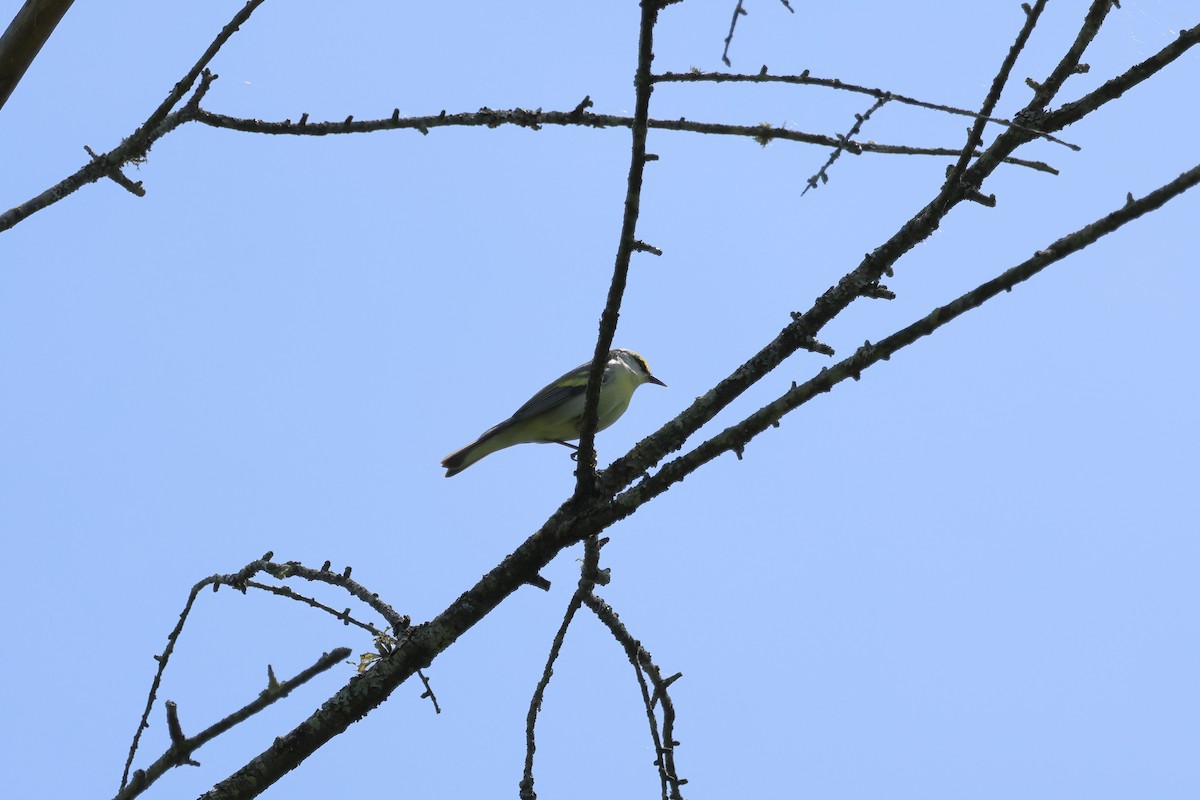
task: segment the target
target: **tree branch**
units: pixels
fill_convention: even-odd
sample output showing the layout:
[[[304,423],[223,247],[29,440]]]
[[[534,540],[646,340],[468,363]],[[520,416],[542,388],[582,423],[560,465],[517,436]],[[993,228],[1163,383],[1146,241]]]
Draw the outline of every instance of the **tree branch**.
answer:
[[[780,83],[798,85],[812,85],[871,96],[875,98],[956,115],[981,118],[978,112],[947,105],[924,101],[888,90],[849,83],[835,78],[823,78],[810,75],[807,70],[798,75],[771,75],[764,64],[761,72],[756,74],[739,74],[702,72],[674,73],[670,72],[653,76],[655,83]],[[1079,146],[1025,126],[1015,121],[989,115],[985,121],[1003,126],[1020,128],[1075,151],[1082,150]]]
[[[1035,275],[1047,267],[1088,246],[1141,216],[1155,210],[1200,183],[1200,164],[1138,200],[1131,200],[1123,207],[1056,241],[1033,256],[875,344],[867,343],[851,356],[800,385],[795,385],[786,393],[735,425],[731,426],[686,454],[663,465],[661,469],[616,498],[616,503],[627,507],[627,514],[724,452],[734,452],[740,457],[744,446],[769,427],[775,426],[784,415],[848,378],[858,379],[863,371],[962,315]]]
[[[155,141],[193,114],[200,99],[216,76],[207,73],[206,66],[219,50],[250,16],[265,0],[249,0],[222,30],[195,64],[173,88],[167,97],[133,133],[112,150],[104,154],[96,155],[79,171],[38,195],[0,215],[0,232],[9,229],[34,213],[62,199],[83,186],[105,177],[112,177],[124,164],[144,158]],[[187,93],[203,72],[204,76],[191,101],[192,108],[189,114],[169,119],[170,111]]]
[[[930,236],[949,212],[968,195],[964,192],[950,195],[949,202],[942,203],[940,193],[899,228],[887,241],[865,256],[862,262],[816,299],[808,311],[793,313],[793,321],[772,341],[661,429],[645,439],[629,452],[609,465],[601,480],[600,494],[620,491],[673,450],[748,388],[798,350],[812,343],[824,326],[859,297],[872,296],[881,279],[903,255]],[[1034,134],[1010,127],[1002,133],[964,173],[960,185],[977,187],[1019,146],[1035,138]],[[1128,78],[1126,88],[1138,83],[1180,56],[1196,41],[1189,31],[1157,55],[1127,72],[1137,76]],[[1038,125],[1049,131],[1057,130],[1062,126]]]
[[[605,306],[601,314],[598,334],[589,375],[580,430],[576,475],[575,498],[582,499],[590,497],[594,491],[596,462],[594,440],[598,419],[599,399],[603,374],[614,337],[632,256],[637,247],[636,230],[639,214],[643,176],[648,157],[646,149],[650,100],[652,93],[653,34],[659,8],[658,0],[641,0],[637,63],[635,75],[635,111],[631,134],[631,152],[623,217],[613,272]]]
[[[71,5],[74,0],[26,0],[0,39],[0,109],[3,107],[37,55]]]
[[[184,736],[178,718],[176,705],[168,700],[167,707],[168,723],[172,743],[159,758],[144,770],[137,770],[128,784],[123,786],[114,800],[128,800],[139,795],[172,767],[187,765],[200,766],[190,756],[205,744],[261,711],[318,675],[343,662],[351,653],[351,649],[342,647],[324,654],[311,666],[290,680],[281,683],[269,682],[268,688],[261,692],[258,698],[192,737]]]

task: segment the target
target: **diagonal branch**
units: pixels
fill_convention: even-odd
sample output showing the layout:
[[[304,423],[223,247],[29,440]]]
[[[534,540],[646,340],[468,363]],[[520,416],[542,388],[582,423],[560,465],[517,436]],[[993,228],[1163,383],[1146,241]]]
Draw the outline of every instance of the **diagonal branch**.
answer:
[[[816,332],[857,297],[879,295],[878,279],[905,253],[936,230],[947,209],[926,207],[802,314],[798,314],[778,338],[684,412],[605,470],[596,496],[566,501],[535,533],[431,621],[405,631],[395,649],[364,674],[356,676],[308,718],[207,793],[209,799],[254,797],[385,700],[392,692],[530,580],[564,548],[596,534],[633,513],[652,489],[662,492],[668,483],[689,473],[693,459],[707,460],[732,447],[720,442],[708,446],[713,452],[687,454],[620,496],[615,495],[704,424],[748,386],[782,362],[783,358],[813,341]],[[1022,143],[1033,135],[1008,130],[995,141],[963,177],[976,186]],[[1142,201],[1135,201],[1122,212],[1131,218],[1160,205],[1200,180],[1195,170]],[[860,359],[843,367],[848,378],[888,353],[876,346],[857,354]],[[833,385],[826,376],[806,384],[813,395]],[[1064,239],[1045,257],[1057,260],[1067,253]],[[745,426],[771,425],[771,415],[745,422]],[[747,426],[731,435],[753,436]],[[1109,223],[1121,223],[1120,214]]]
[[[193,66],[172,89],[162,103],[121,146],[130,152],[143,153],[149,149],[153,132],[172,110],[183,98],[220,49],[239,29],[265,0],[249,0],[222,30]],[[118,165],[125,163],[126,159],[113,162],[114,157],[118,158],[122,155],[120,147],[109,154],[111,163]]]
[[[173,742],[159,758],[144,770],[137,770],[127,785],[115,796],[115,800],[128,800],[139,795],[170,769],[185,764],[197,764],[191,758],[191,754],[210,741],[261,711],[318,675],[343,662],[352,653],[349,648],[342,647],[323,654],[314,664],[291,679],[281,683],[272,683],[253,701],[192,737],[184,737],[180,728],[174,704],[168,702],[168,714]]]
[[[1040,123],[1052,130],[1059,130],[1080,120],[1088,114],[1109,102],[1117,99],[1130,89],[1143,82],[1183,55],[1186,51],[1200,42],[1200,24],[1178,32],[1176,40],[1149,58],[1143,61],[1084,96],[1041,118]]]
[[[863,124],[879,109],[888,102],[887,98],[879,98],[864,114],[855,114],[856,121],[847,134],[839,138],[840,143],[832,152],[823,166],[806,181],[806,188],[801,192],[802,196],[812,189],[816,189],[820,185],[828,182],[828,170],[847,148],[847,144],[853,142],[852,138],[860,133]],[[966,151],[963,155],[969,158],[972,154]]]
[[[274,553],[268,552],[261,558],[249,563],[236,573],[213,575],[198,582],[192,587],[175,627],[168,636],[166,646],[161,654],[155,656],[158,666],[149,691],[146,705],[131,744],[122,777],[120,789],[124,791],[129,784],[131,767],[140,743],[141,734],[149,726],[149,718],[168,664],[200,592],[209,587],[216,591],[222,586],[229,586],[243,593],[249,587],[260,588],[295,599],[300,599],[318,607],[324,608],[349,624],[348,610],[340,614],[316,602],[280,588],[256,584],[253,577],[264,572],[280,580],[295,576],[311,581],[323,582],[343,589],[369,606],[387,620],[397,632],[409,627],[409,617],[399,614],[367,589],[351,579],[348,566],[340,575],[330,572],[328,563],[320,570],[308,568],[296,562],[278,563],[271,561]]]
[[[74,0],[26,0],[0,39],[0,109],[4,106],[36,56],[72,4]]]
[[[1047,79],[1038,84],[1028,81],[1035,90],[1035,95],[1026,108],[1039,109],[1048,105],[1065,83],[1067,79],[1078,72],[1082,56],[1095,37],[1113,5],[1112,0],[1092,0],[1091,5],[1071,46]]]
[[[162,653],[155,656],[158,666],[149,691],[146,705],[131,744],[121,781],[120,789],[124,790],[128,784],[133,761],[136,755],[142,733],[149,725],[149,720],[164,673],[197,598],[202,590],[210,586],[216,591],[221,585],[242,586],[255,574],[265,569],[273,554],[269,552],[261,558],[248,564],[237,573],[229,575],[214,575],[195,584],[190,591],[175,627],[167,637],[167,643]]]
[[[643,501],[694,469],[693,460],[707,461],[732,447],[723,443],[706,444],[704,453],[699,448],[612,501],[584,503],[568,500],[531,537],[432,620],[405,631],[396,648],[365,673],[356,676],[297,727],[276,739],[271,746],[205,794],[206,800],[255,797],[325,744],[386,700],[393,690],[440,654],[550,562],[562,549],[594,535],[633,513]],[[1199,165],[1175,181],[1080,232],[1078,239],[1062,239],[1036,258],[1050,261],[1033,263],[1039,269],[1102,236],[1107,230],[1155,209],[1200,181]],[[890,337],[843,368],[840,378],[851,377],[903,345]],[[735,434],[747,440],[773,423],[769,414],[745,421]],[[812,396],[830,388],[829,371],[805,385]],[[922,335],[919,325],[896,336],[914,339]],[[935,328],[948,321],[940,318],[941,310],[931,315]],[[627,458],[643,454],[644,441]],[[788,409],[781,407],[770,411],[780,415]],[[667,425],[667,430],[677,429],[677,422]],[[797,401],[788,395],[785,404]],[[601,481],[606,482],[611,466]]]
[[[559,628],[553,640],[542,675],[532,695],[526,721],[526,753],[523,777],[519,787],[519,797],[523,800],[535,800],[533,769],[534,756],[536,749],[535,729],[545,692],[553,675],[553,667],[561,651],[568,630],[583,601],[583,594],[577,590],[572,595]]]
[[[640,475],[671,452],[748,388],[798,350],[809,345],[826,324],[858,298],[872,296],[881,279],[904,254],[934,233],[951,209],[968,196],[964,190],[951,195],[948,203],[940,203],[941,193],[912,217],[884,243],[864,257],[863,261],[818,298],[805,313],[793,313],[793,321],[774,339],[670,422],[606,468],[600,487],[601,495],[615,493],[628,486]],[[1004,131],[964,173],[960,186],[981,186],[984,180],[1021,145],[1035,138],[1034,134],[1011,128]],[[1198,40],[1189,31],[1155,56],[1127,72],[1122,91],[1139,84],[1186,52]],[[1060,128],[1043,122],[1039,127],[1052,132]]]
[[[732,451],[740,456],[744,446],[756,436],[777,423],[784,415],[849,378],[858,379],[866,368],[890,358],[893,354],[971,310],[1095,242],[1141,216],[1157,209],[1200,183],[1200,164],[1138,200],[1131,200],[1123,207],[1056,241],[1033,256],[875,344],[867,343],[848,358],[792,389],[742,421],[726,429],[682,456],[666,464],[659,470],[616,498],[616,503],[628,507],[629,513],[720,454]]]
[[[204,72],[204,76],[190,102],[193,107],[188,114],[195,114],[195,106],[208,88],[215,76],[206,73],[206,67],[219,50],[265,0],[249,0],[222,30],[194,65],[172,89],[167,97],[133,133],[112,150],[92,158],[87,165],[49,189],[0,215],[0,232],[9,229],[34,213],[62,199],[83,186],[114,174],[122,165],[145,157],[154,142],[163,135],[186,119],[188,115],[180,115],[171,120],[171,111],[183,98]]]
[[[977,118],[970,129],[964,151],[949,173],[938,198],[933,203],[946,209],[952,198],[963,197],[964,188],[978,190],[979,184],[962,185],[961,180],[970,160],[970,154],[981,144],[986,121],[995,109],[1017,59],[1024,48],[1048,0],[1038,0],[1032,7],[1025,5],[1026,21],[1022,27],[994,79]]]

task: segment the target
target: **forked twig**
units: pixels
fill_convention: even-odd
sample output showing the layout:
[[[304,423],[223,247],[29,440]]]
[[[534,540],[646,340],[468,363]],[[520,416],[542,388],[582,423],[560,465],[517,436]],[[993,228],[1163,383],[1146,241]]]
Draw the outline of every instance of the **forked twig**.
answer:
[[[268,688],[261,692],[258,698],[192,737],[185,736],[178,718],[178,710],[175,703],[168,701],[166,707],[171,743],[166,752],[147,768],[136,770],[128,783],[124,782],[114,800],[128,800],[139,795],[148,788],[170,768],[183,765],[200,766],[191,757],[193,753],[205,744],[287,695],[292,691],[328,669],[343,662],[351,653],[351,649],[342,647],[324,654],[311,666],[292,679],[281,683],[269,680]]]

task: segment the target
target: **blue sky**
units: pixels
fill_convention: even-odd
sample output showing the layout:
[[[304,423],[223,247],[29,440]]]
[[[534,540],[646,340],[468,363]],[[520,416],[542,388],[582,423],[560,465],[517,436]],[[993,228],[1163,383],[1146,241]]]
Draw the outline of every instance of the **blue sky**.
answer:
[[[306,139],[249,135],[190,125],[161,140],[131,177],[148,188],[139,200],[110,182],[92,185],[0,235],[0,520],[8,547],[2,701],[15,739],[1,755],[13,796],[105,796],[114,791],[159,653],[192,584],[262,555],[343,568],[417,621],[436,614],[529,535],[573,488],[572,466],[561,447],[514,447],[447,481],[437,463],[591,352],[616,247],[628,160],[625,130],[449,129]],[[607,598],[676,683],[678,762],[688,798],[777,795],[833,798],[1194,797],[1200,789],[1200,643],[1196,483],[1195,228],[1200,202],[1193,192],[1105,239],[794,413],[735,458],[725,455],[609,532]],[[628,414],[598,439],[602,464],[625,452],[751,355],[938,191],[947,158],[843,155],[819,191],[799,194],[828,153],[815,147],[653,131],[639,236],[665,253],[636,257],[615,343],[640,351],[670,388],[642,388]],[[216,58],[209,110],[270,120],[369,118],[516,107],[570,110],[587,94],[601,113],[632,113],[635,4],[355,4],[266,3]],[[998,207],[964,204],[886,280],[898,299],[856,303],[821,336],[841,356],[904,325],[1198,162],[1188,103],[1200,76],[1200,54],[1191,52],[1150,83],[1061,134],[1082,152],[1042,142],[1022,154],[1055,164],[1059,176],[1006,167],[986,185]],[[397,786],[423,797],[516,796],[528,699],[576,578],[578,551],[548,568],[552,591],[522,590],[429,667],[441,716],[410,685],[270,790],[270,797],[353,796]],[[25,201],[131,133],[241,4],[117,3],[75,5],[2,112],[4,208]],[[748,3],[731,51],[735,71],[812,72],[962,107],[977,107],[1024,16],[1016,3],[794,3],[794,15],[775,2]],[[582,615],[570,633],[543,708],[536,772],[540,797],[601,798],[656,795],[653,755],[631,668],[597,622]],[[161,689],[193,733],[258,695],[269,663],[286,678],[338,645],[369,651],[371,642],[336,622],[272,596],[203,594]],[[819,88],[662,85],[652,115],[841,133],[871,102]],[[1131,0],[1114,12],[1061,98],[1072,99],[1155,52],[1200,19],[1185,0]],[[349,668],[328,674],[196,755],[203,767],[173,770],[151,793],[194,797],[300,721],[351,674]],[[656,70],[717,69],[733,3],[684,2],[661,15]],[[1062,53],[1087,3],[1052,3],[998,109],[1013,114]],[[901,145],[958,146],[967,120],[888,105],[860,138]],[[737,421],[828,362],[801,352],[725,412],[695,440]],[[143,766],[166,746],[161,707],[143,741]]]

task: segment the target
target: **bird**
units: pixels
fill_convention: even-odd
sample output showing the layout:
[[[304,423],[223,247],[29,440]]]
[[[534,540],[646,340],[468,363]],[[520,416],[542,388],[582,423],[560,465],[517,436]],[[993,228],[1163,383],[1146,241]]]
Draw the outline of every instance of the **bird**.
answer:
[[[520,443],[556,443],[578,449],[566,440],[579,438],[589,372],[591,365],[590,361],[568,372],[539,391],[507,419],[484,432],[473,442],[445,457],[441,462],[448,478],[456,475],[491,453]],[[651,373],[644,358],[632,350],[614,349],[609,351],[603,374],[599,398],[597,432],[613,424],[627,409],[634,392],[639,386],[649,383],[665,387],[665,383]]]

